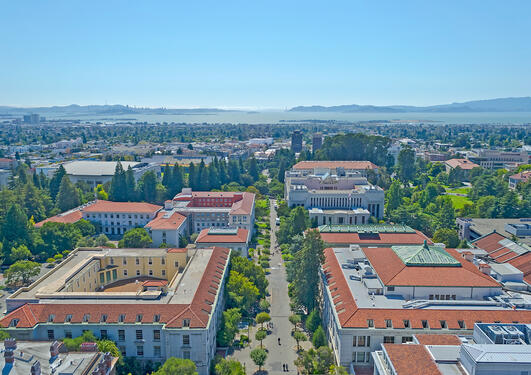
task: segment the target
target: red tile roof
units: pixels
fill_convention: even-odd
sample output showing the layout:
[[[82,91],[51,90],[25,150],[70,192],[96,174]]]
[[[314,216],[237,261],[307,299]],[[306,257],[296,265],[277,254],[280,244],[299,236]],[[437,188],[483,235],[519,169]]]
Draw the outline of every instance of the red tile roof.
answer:
[[[209,233],[209,229],[203,229],[198,236],[195,243],[247,243],[248,235],[249,230],[245,229],[239,228],[238,227],[237,234],[213,234]]]
[[[516,180],[520,182],[525,182],[531,179],[531,171],[529,170],[525,171],[523,171],[514,175],[510,176],[510,179]]]
[[[405,309],[359,308],[356,304],[345,276],[332,248],[328,248],[324,251],[325,261],[322,267],[328,282],[328,288],[331,294],[336,312],[340,323],[343,328],[368,328],[368,321],[372,320],[375,328],[386,328],[385,320],[390,319],[394,328],[405,328],[404,321],[408,321],[411,328],[423,329],[422,321],[426,321],[431,330],[441,328],[440,321],[445,321],[449,329],[463,329],[472,330],[475,323],[480,321],[485,322],[499,321],[503,323],[522,322],[531,323],[531,311],[525,310],[471,310],[415,309]],[[458,324],[461,320],[463,327]]]
[[[99,200],[93,204],[83,209],[83,212],[107,212],[130,213],[155,213],[163,207],[156,205],[152,204],[143,202],[118,202]]]
[[[446,160],[447,161],[443,162],[451,168],[455,168],[458,167],[463,170],[470,170],[474,168],[479,167],[480,166],[476,164],[467,159],[456,159],[458,158],[454,159]]]
[[[457,335],[449,334],[416,334],[415,336],[419,344],[424,345],[461,345],[462,343],[460,339],[459,339]]]
[[[373,234],[372,238],[360,238],[359,233],[331,233],[321,232],[320,234],[323,241],[330,244],[359,244],[360,246],[367,245],[374,245],[378,246],[391,245],[410,245],[423,244],[424,240],[427,240],[428,244],[432,244],[432,241],[422,233],[420,231],[416,231],[416,233],[377,233]]]
[[[508,238],[497,232],[492,232],[472,242],[473,245],[486,251],[493,260],[498,263],[509,263],[518,269],[523,272],[525,281],[531,284],[531,251],[519,254],[500,244],[499,242]]]
[[[169,248],[167,252],[170,253],[183,253],[187,252],[187,249],[185,248]]]
[[[397,375],[442,375],[437,366],[434,360],[424,345],[409,344],[405,345],[401,344],[381,344],[395,370]]]
[[[256,194],[248,192],[223,192],[195,191],[190,194],[178,193],[173,199],[175,201],[189,201],[187,207],[230,207],[231,209],[230,214],[250,214],[253,208]]]
[[[147,287],[155,287],[164,286],[168,284],[168,281],[166,280],[147,280],[142,283],[142,286]]]
[[[67,315],[72,315],[71,323],[82,323],[85,315],[89,314],[88,323],[99,323],[103,313],[107,315],[106,323],[116,323],[121,314],[125,314],[125,323],[135,323],[138,315],[142,315],[141,323],[154,323],[154,314],[160,315],[160,323],[166,323],[167,327],[179,328],[183,326],[183,319],[190,319],[190,328],[206,328],[212,311],[214,301],[219,291],[222,277],[229,259],[230,249],[214,246],[211,257],[204,271],[191,304],[144,304],[126,303],[122,304],[116,303],[111,304],[101,303],[82,304],[28,303],[8,314],[0,320],[0,327],[8,327],[12,319],[20,319],[17,327],[24,328],[33,327],[37,324],[47,322],[50,315],[55,315],[54,322],[64,322]]]
[[[157,214],[155,218],[144,226],[152,230],[174,230],[180,228],[187,219],[187,217],[175,211],[169,218],[164,216],[168,213],[164,210],[160,210]]]
[[[300,161],[293,166],[293,169],[298,170],[302,170],[318,168],[328,168],[333,169],[339,167],[341,167],[347,170],[351,169],[354,170],[377,169],[379,167],[373,163],[369,161]]]
[[[365,254],[381,280],[385,285],[398,286],[427,286],[486,287],[501,287],[494,279],[478,270],[476,266],[470,262],[463,259],[455,250],[447,249],[448,253],[461,263],[462,267],[410,266],[406,266],[394,251],[390,248],[363,248]],[[436,273],[437,277],[433,277]]]
[[[82,219],[82,214],[81,210],[75,210],[77,211],[72,211],[65,214],[65,213],[53,216],[37,223],[35,223],[35,227],[39,228],[43,226],[43,225],[48,222],[67,223],[65,224],[71,223],[69,224],[74,223]]]

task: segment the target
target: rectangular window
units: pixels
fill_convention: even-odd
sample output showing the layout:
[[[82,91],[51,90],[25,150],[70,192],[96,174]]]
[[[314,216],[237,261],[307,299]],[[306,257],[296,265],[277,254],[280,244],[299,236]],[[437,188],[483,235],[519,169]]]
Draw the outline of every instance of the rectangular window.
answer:
[[[100,274],[100,282],[101,284],[105,283],[105,277],[103,272],[101,273]]]
[[[356,358],[356,362],[360,363],[365,362],[365,352],[357,352]]]
[[[135,260],[136,265],[139,265],[140,261],[139,263],[139,259],[138,256]]]
[[[136,275],[139,276],[140,276],[140,270],[136,270]]]
[[[149,272],[149,276],[153,276],[153,270],[150,269]]]
[[[148,259],[148,264],[151,265],[153,264],[152,258],[150,256]]]
[[[373,319],[368,319],[367,322],[368,327],[370,328],[374,327],[374,323]]]
[[[144,354],[144,347],[142,345],[138,345],[137,348],[137,356],[142,357]]]
[[[51,330],[47,330],[48,340],[54,340],[55,338],[54,331],[52,328]]]
[[[65,318],[65,322],[67,323],[71,322],[72,318],[72,315],[71,314],[67,314]]]
[[[403,321],[404,325],[405,328],[409,328],[410,326],[410,322],[409,320],[405,320]]]
[[[402,337],[402,341],[403,345],[405,343],[411,342],[413,341],[413,337],[409,336],[404,336],[406,337]]]
[[[162,276],[166,276],[166,270],[161,270],[161,274]]]
[[[153,340],[156,341],[160,341],[160,330],[154,330],[153,333]]]
[[[395,291],[395,287],[393,286],[392,288],[391,286],[387,288],[389,292],[394,291]]]
[[[465,328],[465,324],[463,320],[458,320],[458,324],[461,329],[464,329]]]
[[[69,330],[65,330],[65,338],[72,338],[72,332]]]
[[[179,266],[179,262],[177,261],[176,260],[174,264],[175,268],[178,268]]]
[[[442,329],[446,329],[447,327],[446,321],[442,320],[441,319],[440,324]]]
[[[90,314],[85,314],[83,318],[83,322],[89,322],[90,318]]]
[[[183,351],[183,359],[190,359],[190,351]]]
[[[108,330],[100,330],[100,338],[103,340],[108,338],[107,331]]]
[[[143,316],[142,314],[137,314],[136,318],[136,322],[142,322]]]
[[[153,350],[154,357],[161,357],[161,347],[159,346],[154,346],[154,352]]]
[[[183,327],[189,327],[190,325],[190,319],[183,319]]]
[[[121,329],[119,330],[118,331],[118,341],[125,341],[125,330]]]
[[[421,323],[422,323],[422,327],[425,329],[428,328],[428,324],[427,320],[422,320]]]
[[[123,272],[123,276],[127,276],[128,274],[128,273],[127,269],[124,269]]]
[[[127,265],[127,260],[124,256],[123,261],[123,265]]]
[[[160,316],[159,314],[155,314],[153,318],[153,322],[160,322]]]
[[[100,322],[106,322],[107,320],[107,314],[102,314],[100,320]]]
[[[395,340],[393,339],[395,339],[394,336],[384,336],[384,343],[394,343]]]
[[[365,336],[358,336],[358,345],[356,346],[363,347],[365,346]]]
[[[112,274],[113,280],[116,280],[117,278],[117,271],[115,268],[113,271],[112,269]]]
[[[142,340],[143,338],[143,331],[141,330],[136,330],[136,339],[138,340]]]
[[[357,345],[357,336],[353,336],[353,347],[356,347]]]
[[[183,345],[190,345],[190,336],[188,335],[183,335]]]
[[[392,328],[392,320],[388,319],[386,319],[385,322],[387,328]]]
[[[120,314],[118,318],[118,322],[123,323],[125,320],[125,314]]]

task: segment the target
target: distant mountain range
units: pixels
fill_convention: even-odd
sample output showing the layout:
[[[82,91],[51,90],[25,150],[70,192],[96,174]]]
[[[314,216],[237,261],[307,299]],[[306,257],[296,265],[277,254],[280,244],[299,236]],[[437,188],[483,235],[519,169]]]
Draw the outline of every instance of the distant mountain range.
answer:
[[[290,112],[338,112],[351,113],[355,112],[364,113],[396,113],[419,112],[433,113],[450,112],[460,113],[469,112],[531,112],[531,97],[520,97],[516,98],[503,98],[483,100],[471,101],[460,103],[456,103],[421,107],[419,106],[412,106],[396,105],[386,106],[358,105],[354,104],[350,105],[328,106],[300,106],[289,109]]]
[[[214,108],[171,109],[165,108],[151,108],[133,107],[125,105],[91,105],[83,106],[72,104],[74,105],[63,106],[41,107],[32,107],[28,108],[18,107],[0,106],[0,114],[5,114],[20,115],[32,113],[37,113],[45,116],[49,114],[69,116],[84,115],[134,115],[138,114],[147,115],[168,115],[191,114],[202,114],[224,112],[233,112],[230,110],[226,110]]]

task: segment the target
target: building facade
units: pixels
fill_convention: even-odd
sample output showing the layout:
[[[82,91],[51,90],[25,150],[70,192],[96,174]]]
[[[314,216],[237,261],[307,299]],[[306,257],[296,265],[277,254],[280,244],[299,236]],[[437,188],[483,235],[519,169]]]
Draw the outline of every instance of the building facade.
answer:
[[[291,142],[291,149],[293,152],[298,153],[302,151],[303,139],[302,132],[298,130],[297,130],[292,133]]]
[[[374,364],[370,353],[381,348],[382,344],[404,343],[411,342],[415,334],[446,334],[471,335],[475,322],[527,322],[531,320],[530,299],[511,292],[504,292],[501,285],[489,275],[488,268],[456,251],[432,245],[427,241],[420,245],[378,247],[355,244],[348,248],[329,248],[325,250],[325,261],[322,267],[321,282],[323,323],[337,362],[348,369],[356,366],[369,367]]]
[[[329,164],[322,166],[311,164],[313,168],[310,173],[307,166],[301,166],[300,162],[291,170],[286,172],[285,179],[285,198],[289,207],[301,206],[309,209],[311,218],[318,221],[318,225],[331,224],[363,224],[368,223],[368,217],[373,216],[379,219],[383,217],[384,201],[384,190],[369,183],[366,177],[358,170],[352,168],[346,169],[342,165],[331,168]]]
[[[216,334],[219,327],[223,305],[223,290],[228,271],[230,250],[225,248],[211,248],[198,251],[188,249],[76,249],[62,263],[28,287],[20,289],[8,298],[8,314],[0,320],[0,324],[13,338],[40,341],[80,336],[87,329],[99,338],[107,338],[116,342],[123,355],[161,364],[170,357],[190,359],[195,362],[199,374],[208,375],[216,347]]]

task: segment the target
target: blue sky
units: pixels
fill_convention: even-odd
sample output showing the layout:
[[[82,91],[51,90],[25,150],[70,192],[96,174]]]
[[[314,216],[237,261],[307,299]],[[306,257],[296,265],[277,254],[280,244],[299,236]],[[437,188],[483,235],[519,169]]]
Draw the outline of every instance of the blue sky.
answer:
[[[424,105],[488,98],[531,95],[531,1],[358,1],[199,1],[62,1],[3,1],[0,7],[0,105],[24,106],[115,103],[143,106],[190,107],[283,108],[298,105],[374,104],[379,105],[399,104]]]

